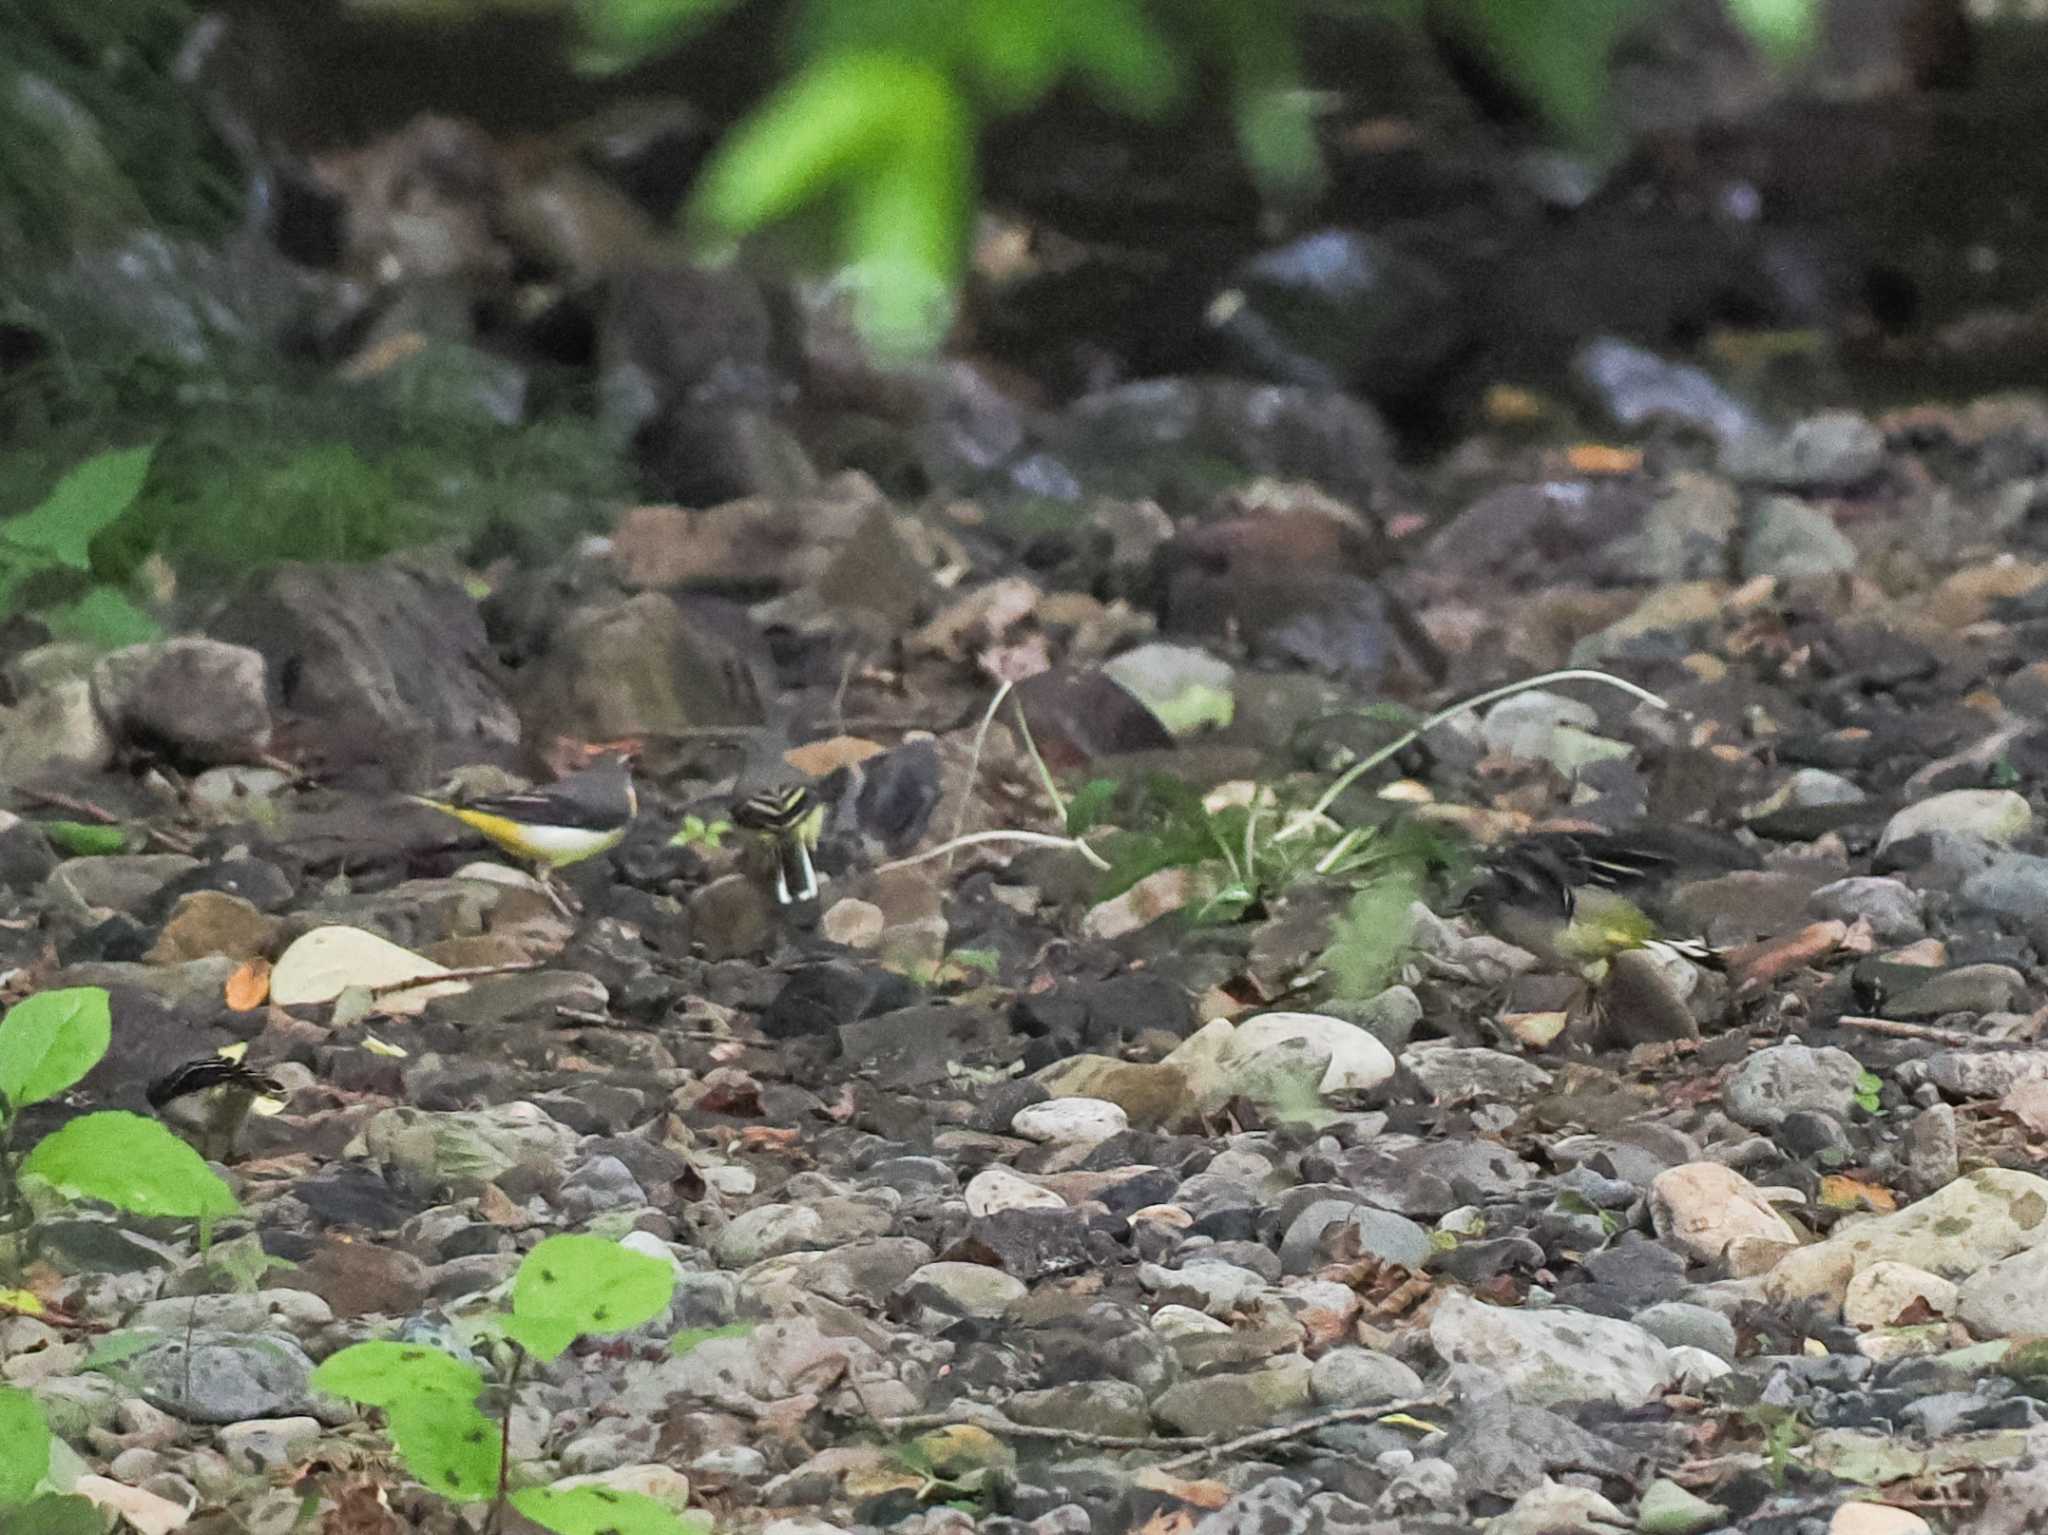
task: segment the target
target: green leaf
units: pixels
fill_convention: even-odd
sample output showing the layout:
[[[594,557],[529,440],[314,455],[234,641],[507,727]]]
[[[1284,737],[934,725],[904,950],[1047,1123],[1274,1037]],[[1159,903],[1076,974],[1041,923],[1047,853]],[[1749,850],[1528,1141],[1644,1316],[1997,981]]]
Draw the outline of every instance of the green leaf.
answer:
[[[443,1351],[426,1345],[391,1341],[371,1341],[348,1346],[323,1361],[311,1375],[311,1385],[319,1391],[373,1406],[388,1408],[440,1399],[463,1405],[472,1405],[484,1387],[481,1372]]]
[[[27,1502],[49,1468],[51,1436],[42,1412],[31,1393],[11,1386],[0,1386],[0,1508]]]
[[[87,1371],[109,1371],[131,1359],[155,1348],[162,1342],[162,1334],[154,1329],[113,1333],[100,1340],[93,1348],[81,1367]]]
[[[102,453],[84,461],[65,476],[36,509],[0,523],[0,545],[80,570],[90,569],[90,542],[129,508],[145,481],[156,446],[152,445]]]
[[[494,1495],[500,1475],[502,1429],[471,1403],[439,1395],[405,1400],[386,1409],[387,1423],[393,1442],[413,1476],[430,1489],[456,1501],[475,1501]]]
[[[626,68],[656,53],[675,46],[734,7],[738,0],[577,0],[576,9],[587,43],[576,55],[577,67],[587,72],[608,72]]]
[[[123,826],[60,820],[51,820],[37,823],[55,848],[69,856],[107,856],[122,853],[128,848],[128,830]]]
[[[662,1501],[648,1495],[593,1485],[566,1489],[552,1487],[530,1488],[511,1494],[511,1504],[522,1514],[560,1535],[683,1535],[693,1525]]]
[[[191,1147],[158,1122],[121,1111],[101,1111],[74,1120],[39,1142],[22,1164],[21,1173],[39,1177],[69,1197],[95,1199],[141,1215],[206,1219],[239,1214],[241,1207],[232,1192]]]
[[[692,217],[732,234],[746,233],[789,213],[900,137],[906,96],[929,90],[930,70],[882,53],[850,53],[807,67],[734,130],[706,168],[692,202]]]
[[[9,1513],[7,1527],[9,1535],[104,1535],[104,1520],[96,1507],[83,1496],[53,1493],[44,1495]]]
[[[601,1237],[568,1234],[545,1239],[526,1256],[514,1280],[509,1334],[544,1360],[558,1356],[579,1333],[613,1333],[636,1328],[664,1312],[673,1294],[676,1273],[667,1261],[642,1255]]]
[[[43,611],[42,616],[56,637],[83,640],[110,649],[162,639],[163,627],[116,586],[97,585],[71,603]]]
[[[52,1098],[80,1080],[106,1054],[110,1041],[110,1013],[108,992],[96,986],[45,991],[14,1006],[0,1022],[0,1096],[11,1111]]]
[[[1119,784],[1112,779],[1094,779],[1085,784],[1069,798],[1066,820],[1066,831],[1071,836],[1081,836],[1103,820],[1118,792]]]
[[[1813,0],[1730,0],[1729,9],[1734,19],[1772,60],[1782,66],[1796,63],[1816,46],[1820,33],[1819,5]]]
[[[743,1337],[754,1331],[756,1323],[735,1323],[713,1328],[686,1329],[674,1335],[670,1343],[671,1351],[678,1356],[685,1355],[703,1343],[724,1338]]]

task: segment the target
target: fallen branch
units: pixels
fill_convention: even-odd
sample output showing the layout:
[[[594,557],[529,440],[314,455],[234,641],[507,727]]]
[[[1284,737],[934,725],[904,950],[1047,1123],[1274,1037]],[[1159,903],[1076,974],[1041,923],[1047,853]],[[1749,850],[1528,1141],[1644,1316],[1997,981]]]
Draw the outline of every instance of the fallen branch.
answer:
[[[446,970],[381,984],[371,988],[371,997],[376,998],[411,989],[450,982],[461,982],[510,974],[526,973],[543,968],[543,961],[519,961]]]
[[[1185,1437],[1122,1436],[1048,1426],[1028,1425],[1014,1422],[992,1405],[965,1402],[949,1412],[872,1418],[878,1426],[894,1432],[917,1431],[961,1425],[976,1426],[994,1434],[1062,1442],[1093,1448],[1133,1450],[1175,1450],[1203,1444],[1200,1439]]]
[[[1844,1015],[1835,1020],[1838,1025],[1880,1035],[1964,1047],[1986,1048],[2010,1042],[1988,1039],[1964,1031],[1866,1016]]]
[[[1397,1400],[1382,1404],[1334,1409],[1305,1419],[1228,1439],[1212,1441],[1197,1450],[1162,1463],[1159,1470],[1172,1471],[1239,1450],[1262,1447],[1309,1435],[1328,1427],[1348,1422],[1369,1421],[1446,1405],[1449,1399],[1439,1394]]]
[[[15,791],[29,799],[97,824],[115,826],[139,825],[145,834],[174,852],[189,856],[195,852],[197,844],[183,837],[140,822],[129,822],[96,804],[54,791],[16,785]]]

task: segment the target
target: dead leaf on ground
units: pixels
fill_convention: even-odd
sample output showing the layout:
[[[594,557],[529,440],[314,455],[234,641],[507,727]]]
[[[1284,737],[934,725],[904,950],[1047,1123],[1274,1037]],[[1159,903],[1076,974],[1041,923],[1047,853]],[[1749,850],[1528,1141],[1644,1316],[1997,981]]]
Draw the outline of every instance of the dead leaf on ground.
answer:
[[[801,772],[815,778],[823,778],[843,767],[852,766],[884,752],[885,748],[875,741],[851,735],[839,735],[796,746],[785,754],[785,761]]]
[[[1890,1213],[1898,1208],[1897,1196],[1889,1189],[1850,1174],[1838,1173],[1823,1176],[1820,1186],[1820,1203],[1827,1208],[1839,1210],[1867,1209],[1879,1213]]]
[[[233,1011],[249,1011],[263,1005],[269,997],[271,969],[270,962],[260,957],[244,961],[230,976],[225,985],[225,1004]]]
[[[1813,923],[1790,935],[1733,949],[1724,956],[1738,993],[1759,990],[1797,969],[1819,965],[1841,948],[1851,933],[1848,925],[1836,919]]]
[[[1639,449],[1596,443],[1580,443],[1569,447],[1566,457],[1570,468],[1577,473],[1597,475],[1619,475],[1635,473],[1643,467],[1643,452]]]

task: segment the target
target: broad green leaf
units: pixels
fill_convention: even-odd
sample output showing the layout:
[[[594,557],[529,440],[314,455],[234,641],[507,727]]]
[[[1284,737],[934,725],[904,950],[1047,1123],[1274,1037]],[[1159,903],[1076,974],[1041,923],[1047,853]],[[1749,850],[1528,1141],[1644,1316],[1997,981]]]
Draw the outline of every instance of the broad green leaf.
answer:
[[[905,99],[929,88],[930,69],[882,54],[856,52],[807,67],[734,130],[706,168],[692,203],[692,217],[729,233],[745,233],[791,213],[835,180],[848,175],[900,136]]]
[[[1819,38],[1820,20],[1818,0],[1730,0],[1729,10],[1734,18],[1751,36],[1762,50],[1780,65],[1795,63],[1813,48]]]
[[[0,1509],[27,1502],[49,1468],[51,1435],[39,1405],[29,1393],[16,1387],[0,1386]]]
[[[81,1367],[88,1371],[110,1371],[129,1360],[160,1346],[163,1334],[153,1329],[113,1333],[101,1339],[93,1348]]]
[[[972,138],[963,105],[943,80],[933,77],[924,81],[903,113],[904,130],[888,158],[869,165],[858,183],[848,188],[843,252],[855,290],[857,313],[867,339],[882,353],[912,353],[935,346],[950,322],[951,298],[965,262],[972,196]]]
[[[507,1316],[498,1320],[497,1326],[500,1333],[542,1361],[553,1361],[571,1346],[581,1331],[574,1323],[560,1318],[541,1316]]]
[[[440,1399],[471,1406],[483,1388],[482,1373],[445,1352],[427,1345],[389,1341],[372,1341],[352,1345],[333,1354],[316,1368],[310,1380],[316,1390],[373,1406],[388,1408]]]
[[[57,637],[82,640],[110,649],[162,639],[164,632],[161,625],[117,587],[98,584],[77,599],[61,607],[44,610],[42,616]]]
[[[51,1493],[43,1495],[8,1513],[6,1528],[9,1535],[104,1535],[105,1521],[99,1511],[88,1499],[76,1495]]]
[[[128,845],[128,832],[124,826],[61,820],[51,820],[37,823],[55,848],[69,856],[79,857],[115,855],[125,851]]]
[[[232,1192],[193,1149],[158,1122],[120,1111],[101,1111],[74,1120],[39,1142],[22,1164],[21,1173],[38,1177],[69,1197],[99,1200],[141,1215],[207,1219],[238,1214],[241,1207]]]
[[[583,29],[585,45],[576,55],[577,68],[590,72],[607,72],[626,68],[654,54],[677,45],[736,5],[737,0],[578,0],[575,8]]]
[[[715,1328],[686,1329],[674,1335],[670,1343],[671,1351],[678,1356],[685,1355],[703,1343],[719,1339],[747,1336],[755,1329],[755,1323],[735,1323]]]
[[[542,1358],[555,1358],[578,1333],[613,1333],[637,1327],[661,1314],[670,1302],[676,1279],[670,1263],[637,1253],[613,1241],[594,1236],[568,1235],[546,1238],[526,1256],[513,1282],[511,1323],[529,1335],[507,1328],[515,1338]],[[567,1339],[560,1335],[564,1327],[571,1329]]]
[[[501,1466],[502,1429],[471,1403],[440,1395],[406,1400],[386,1409],[390,1437],[412,1475],[428,1488],[456,1501],[476,1501],[495,1494]]]
[[[0,545],[41,556],[45,561],[88,570],[90,542],[127,510],[144,484],[155,449],[153,444],[137,448],[101,453],[75,467],[52,490],[39,506],[20,516],[0,521]]]
[[[1135,116],[1152,117],[1167,108],[1182,92],[1185,74],[1175,53],[1150,22],[1143,8],[1131,0],[1095,0],[1056,13],[1063,17],[1066,46],[1073,65],[1110,103]]]
[[[670,1506],[648,1495],[598,1486],[585,1486],[567,1489],[548,1487],[526,1489],[512,1494],[510,1502],[520,1513],[559,1535],[684,1535],[691,1526]]]
[[[16,1004],[0,1022],[0,1094],[13,1111],[52,1098],[77,1082],[106,1054],[110,1041],[110,1013],[108,992],[96,986],[46,991]]]

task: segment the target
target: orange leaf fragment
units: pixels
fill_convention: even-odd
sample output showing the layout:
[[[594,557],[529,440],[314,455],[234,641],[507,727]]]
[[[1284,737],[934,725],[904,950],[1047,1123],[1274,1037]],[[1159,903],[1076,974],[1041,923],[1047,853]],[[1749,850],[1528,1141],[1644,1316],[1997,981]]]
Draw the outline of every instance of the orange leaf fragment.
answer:
[[[271,970],[270,961],[258,957],[244,961],[229,977],[224,987],[225,1003],[231,1010],[247,1012],[263,1005],[269,997]]]

